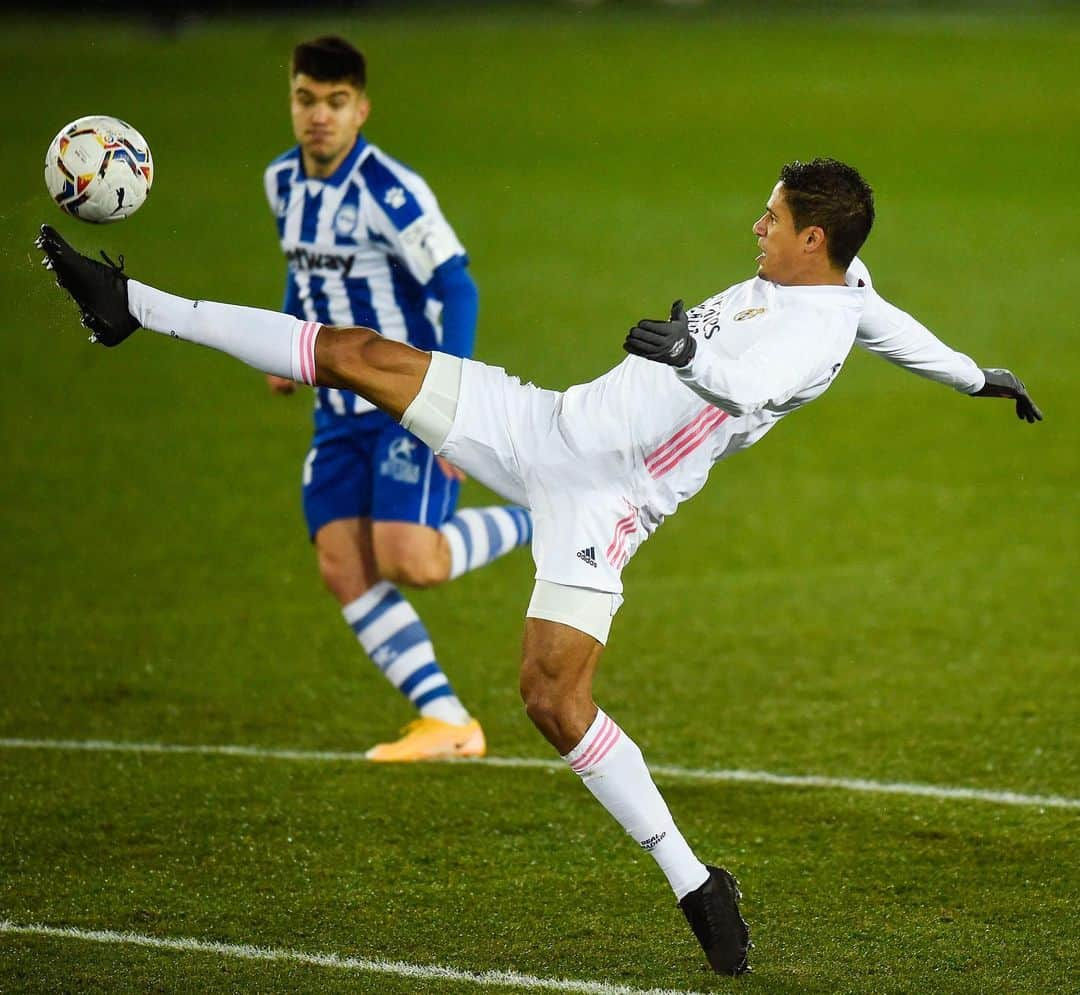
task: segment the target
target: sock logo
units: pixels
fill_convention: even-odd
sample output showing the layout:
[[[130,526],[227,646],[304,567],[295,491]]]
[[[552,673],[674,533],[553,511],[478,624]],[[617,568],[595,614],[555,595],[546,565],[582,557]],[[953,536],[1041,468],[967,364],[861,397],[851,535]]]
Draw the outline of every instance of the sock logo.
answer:
[[[576,556],[582,560],[591,567],[596,568],[597,564],[595,556],[595,547],[588,547],[588,548],[581,550],[576,553]]]
[[[381,670],[385,671],[390,664],[397,658],[398,654],[393,648],[384,644],[376,649],[371,655],[371,659]]]
[[[642,849],[648,852],[655,848],[667,835],[666,831],[658,833],[639,843]]]

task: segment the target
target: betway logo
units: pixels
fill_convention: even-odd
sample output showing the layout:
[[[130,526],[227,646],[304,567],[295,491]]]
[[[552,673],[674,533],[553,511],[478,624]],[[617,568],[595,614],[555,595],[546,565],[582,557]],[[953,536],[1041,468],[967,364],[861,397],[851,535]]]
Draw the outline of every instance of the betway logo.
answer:
[[[341,271],[343,276],[348,276],[355,262],[355,255],[340,255],[313,252],[301,247],[285,251],[285,256],[290,265],[299,271],[318,270]]]

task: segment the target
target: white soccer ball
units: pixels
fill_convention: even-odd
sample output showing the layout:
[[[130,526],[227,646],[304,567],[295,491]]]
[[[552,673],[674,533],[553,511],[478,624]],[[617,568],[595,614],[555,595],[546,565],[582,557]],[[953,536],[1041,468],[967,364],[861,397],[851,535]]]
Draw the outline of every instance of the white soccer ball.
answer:
[[[153,163],[149,145],[140,133],[130,125],[114,117],[95,115],[80,118],[62,128],[50,144],[45,160],[44,176],[49,193],[62,210],[82,220],[94,223],[109,223],[127,218],[145,202],[153,180]]]

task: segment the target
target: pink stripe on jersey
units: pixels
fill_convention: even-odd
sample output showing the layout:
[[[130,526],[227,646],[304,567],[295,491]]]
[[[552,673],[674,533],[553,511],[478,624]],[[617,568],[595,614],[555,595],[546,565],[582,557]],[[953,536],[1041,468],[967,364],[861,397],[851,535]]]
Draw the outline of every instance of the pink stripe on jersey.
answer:
[[[603,760],[618,741],[621,736],[621,730],[606,714],[599,730],[588,748],[577,760],[570,764],[572,770],[579,774]]]
[[[653,452],[647,456],[645,460],[647,466],[664,458],[670,451],[678,446],[686,437],[694,432],[704,418],[708,416],[710,411],[717,410],[710,405],[705,405],[690,422],[685,425]]]
[[[616,523],[613,539],[606,551],[606,557],[612,565],[617,567],[624,551],[627,537],[636,531],[636,509],[632,509],[629,514]]]
[[[665,475],[702,444],[709,435],[724,421],[729,417],[728,413],[710,405],[670,439],[645,459],[645,466],[650,475],[655,479]]]
[[[303,383],[311,385],[315,384],[315,365],[314,346],[317,332],[321,326],[314,322],[305,322],[301,329],[299,341],[299,361],[301,378]]]

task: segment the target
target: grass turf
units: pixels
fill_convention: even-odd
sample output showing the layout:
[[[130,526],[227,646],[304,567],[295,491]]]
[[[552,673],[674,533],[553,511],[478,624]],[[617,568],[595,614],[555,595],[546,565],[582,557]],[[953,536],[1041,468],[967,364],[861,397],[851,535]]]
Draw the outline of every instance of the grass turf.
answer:
[[[133,274],[185,294],[274,307],[283,272],[261,186],[261,166],[289,143],[284,68],[290,45],[325,28],[349,32],[370,52],[374,114],[366,134],[429,178],[471,255],[483,302],[478,355],[551,387],[584,380],[617,362],[623,329],[680,295],[695,301],[747,276],[755,250],[749,230],[783,160],[829,153],[860,165],[878,191],[879,222],[863,254],[881,291],[984,364],[1013,366],[1048,414],[1043,426],[1019,425],[1003,402],[970,401],[857,353],[828,395],[731,463],[636,556],[596,693],[656,763],[879,778],[1080,796],[1075,595],[1078,455],[1073,434],[1078,250],[1066,206],[1075,201],[1077,20],[1067,16],[821,18],[493,12],[197,25],[170,39],[128,24],[77,23],[61,38],[44,23],[17,21],[0,41],[0,53],[27,98],[12,102],[0,160],[8,381],[0,398],[7,472],[1,477],[5,680],[0,735],[363,750],[410,716],[359,653],[318,583],[297,507],[299,466],[309,435],[305,401],[269,397],[258,375],[219,357],[141,334],[115,353],[83,347],[73,313],[39,271],[29,241],[47,219],[82,245],[125,251]],[[700,988],[712,985],[657,873],[568,775],[447,767],[400,770],[183,757],[73,756],[0,750],[0,917],[633,984]],[[1076,813],[749,786],[664,784],[677,819],[700,853],[739,872],[758,944],[749,991],[1065,991],[1076,981]],[[482,991],[477,987],[34,938],[0,937],[0,988],[42,990]],[[532,569],[523,555],[414,599],[455,684],[502,756],[550,756],[516,701],[516,651]],[[151,140],[159,175],[148,206],[120,227],[92,229],[58,217],[40,183],[40,154],[65,120],[100,110],[131,119]]]

